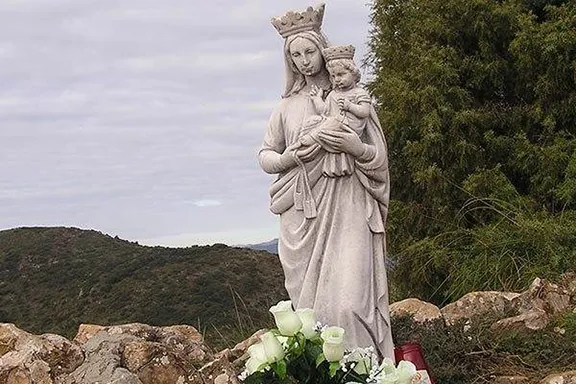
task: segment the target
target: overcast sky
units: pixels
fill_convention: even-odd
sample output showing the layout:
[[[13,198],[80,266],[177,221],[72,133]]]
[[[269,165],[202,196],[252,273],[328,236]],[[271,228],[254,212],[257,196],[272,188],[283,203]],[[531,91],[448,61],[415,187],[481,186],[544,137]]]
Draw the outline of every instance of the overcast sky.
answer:
[[[272,109],[280,99],[284,81],[282,39],[268,21],[290,9],[303,9],[314,2],[299,0],[0,0],[0,229],[27,226],[70,226],[93,229],[145,244],[181,246],[219,242],[234,244],[262,242],[278,236],[278,219],[269,210],[268,188],[272,178],[260,169],[256,156]],[[332,44],[352,44],[357,46],[357,60],[365,56],[370,10],[366,0],[327,0],[323,29]]]

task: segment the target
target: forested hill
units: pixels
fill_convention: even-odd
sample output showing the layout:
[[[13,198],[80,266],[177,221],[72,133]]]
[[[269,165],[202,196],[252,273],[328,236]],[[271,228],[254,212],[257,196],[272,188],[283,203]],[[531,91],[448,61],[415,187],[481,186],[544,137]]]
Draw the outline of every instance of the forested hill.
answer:
[[[51,332],[74,336],[79,323],[112,324],[134,322],[141,322],[154,325],[191,324],[212,335],[226,328],[250,327],[269,319],[268,307],[287,296],[283,287],[283,277],[278,258],[266,252],[225,246],[221,244],[183,248],[148,247],[90,230],[55,227],[51,228],[22,228],[0,231],[0,322],[12,322],[25,329],[36,333]]]

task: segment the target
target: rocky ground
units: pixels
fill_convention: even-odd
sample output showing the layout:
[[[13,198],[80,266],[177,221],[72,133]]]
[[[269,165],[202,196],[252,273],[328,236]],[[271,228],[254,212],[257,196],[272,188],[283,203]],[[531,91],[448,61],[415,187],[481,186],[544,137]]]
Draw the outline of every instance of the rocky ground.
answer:
[[[417,299],[408,299],[392,304],[390,308],[392,319],[409,315],[418,326],[424,327],[435,322],[443,322],[448,332],[456,326],[463,327],[462,332],[466,335],[466,330],[487,319],[494,319],[489,328],[494,335],[519,334],[529,338],[552,327],[554,332],[562,336],[565,343],[576,343],[573,336],[561,327],[554,327],[556,320],[569,313],[576,313],[576,273],[566,273],[557,284],[537,278],[526,291],[518,293],[490,291],[469,293],[458,300],[442,308]],[[530,383],[553,384],[576,384],[576,371],[570,370],[548,374],[543,377],[534,377],[534,371],[538,371],[538,367],[531,367],[536,369],[527,369],[530,373],[507,376],[492,376],[490,382],[498,384],[519,384]],[[576,368],[576,355],[570,359]]]
[[[243,370],[247,347],[256,342],[261,331],[233,348],[213,353],[195,328],[185,325],[158,327],[142,324],[129,324],[113,326],[81,325],[75,338],[71,340],[52,334],[34,335],[24,331],[11,324],[0,324],[0,383],[13,384],[97,384],[238,384],[237,374]],[[391,305],[392,317],[413,315],[413,321],[424,325],[431,321],[444,321],[448,327],[464,323],[467,327],[477,316],[502,314],[492,325],[493,329],[505,331],[535,332],[548,326],[551,320],[559,314],[575,310],[576,286],[576,275],[565,275],[558,285],[537,278],[526,292],[472,292],[441,309],[431,304],[415,299],[408,299]],[[493,377],[493,382],[502,384],[523,383],[564,384],[576,383],[576,370],[551,374],[536,381],[523,375]]]
[[[95,325],[81,325],[75,338],[71,341],[63,337],[51,334],[35,335],[26,332],[11,324],[0,324],[0,383],[16,384],[148,384],[237,383],[237,375],[242,369],[244,363],[243,356],[248,345],[256,339],[257,335],[231,350],[225,350],[218,354],[212,354],[195,328],[184,325],[165,327],[156,327],[143,324],[130,324],[106,327]]]

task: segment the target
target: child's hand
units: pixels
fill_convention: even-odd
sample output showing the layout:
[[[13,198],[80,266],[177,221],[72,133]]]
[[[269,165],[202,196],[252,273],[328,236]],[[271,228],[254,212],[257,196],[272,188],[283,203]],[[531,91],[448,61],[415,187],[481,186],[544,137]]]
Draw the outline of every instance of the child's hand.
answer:
[[[320,88],[317,86],[312,84],[310,94],[311,97],[315,97],[320,96]]]
[[[351,104],[352,103],[348,100],[342,97],[341,97],[337,99],[337,102],[340,109],[345,111],[349,111]]]

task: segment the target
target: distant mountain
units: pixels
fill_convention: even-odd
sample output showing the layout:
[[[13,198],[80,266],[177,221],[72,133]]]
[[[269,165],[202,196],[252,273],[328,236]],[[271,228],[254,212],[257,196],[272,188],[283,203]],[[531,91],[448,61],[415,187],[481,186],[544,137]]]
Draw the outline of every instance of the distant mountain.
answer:
[[[278,254],[278,240],[277,238],[266,242],[255,244],[244,245],[243,247],[248,248],[254,250],[261,250],[266,251],[273,254]]]
[[[22,228],[0,231],[0,322],[12,322],[25,329],[37,333],[50,332],[73,336],[79,323],[114,324],[132,322],[141,322],[153,325],[190,324],[206,332],[207,337],[217,338],[223,328],[242,328],[251,330],[270,321],[269,306],[287,297],[283,284],[283,275],[278,259],[266,252],[217,244],[210,246],[196,246],[180,248],[148,247],[90,230],[57,227],[53,228]]]

